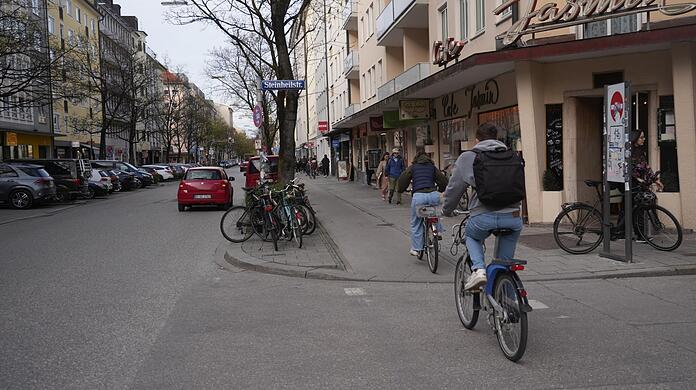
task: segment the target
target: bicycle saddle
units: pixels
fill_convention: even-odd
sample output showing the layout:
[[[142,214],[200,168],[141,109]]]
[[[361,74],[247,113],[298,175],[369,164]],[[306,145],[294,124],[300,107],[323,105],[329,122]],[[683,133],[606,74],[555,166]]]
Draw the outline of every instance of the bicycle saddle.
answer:
[[[505,228],[501,229],[494,229],[489,231],[490,233],[491,234],[495,236],[505,236],[514,233],[514,230],[510,229]]]
[[[597,187],[601,185],[602,185],[602,183],[601,181],[589,180],[585,180],[585,184],[589,187]]]
[[[256,188],[252,187],[242,187],[242,191],[243,190],[246,192],[250,192],[254,190]]]

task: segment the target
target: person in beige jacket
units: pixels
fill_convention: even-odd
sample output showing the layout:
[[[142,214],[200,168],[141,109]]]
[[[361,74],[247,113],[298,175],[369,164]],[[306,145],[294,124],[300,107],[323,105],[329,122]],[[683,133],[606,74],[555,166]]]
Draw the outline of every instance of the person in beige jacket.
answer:
[[[376,171],[378,189],[380,190],[380,194],[383,201],[386,201],[386,198],[388,190],[389,180],[387,176],[385,171],[386,165],[389,159],[389,153],[384,153],[383,157]]]

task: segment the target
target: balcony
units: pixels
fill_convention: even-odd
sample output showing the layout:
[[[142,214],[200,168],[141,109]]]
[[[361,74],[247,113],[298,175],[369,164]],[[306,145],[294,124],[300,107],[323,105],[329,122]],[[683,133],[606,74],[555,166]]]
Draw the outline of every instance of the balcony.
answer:
[[[400,74],[395,78],[389,81],[378,88],[378,99],[382,100],[424,79],[430,75],[430,63],[419,63]]]
[[[344,113],[344,117],[348,117],[359,111],[360,111],[361,107],[360,104],[352,104],[345,108]]]
[[[357,0],[348,0],[344,7],[342,15],[343,17],[343,29],[350,31],[358,31],[357,4]]]
[[[429,25],[428,4],[428,0],[392,0],[383,10],[377,18],[376,22],[377,44],[383,46],[403,46],[403,29],[428,29]]]
[[[346,79],[359,79],[359,59],[357,50],[351,50],[344,60],[344,68],[343,73]]]

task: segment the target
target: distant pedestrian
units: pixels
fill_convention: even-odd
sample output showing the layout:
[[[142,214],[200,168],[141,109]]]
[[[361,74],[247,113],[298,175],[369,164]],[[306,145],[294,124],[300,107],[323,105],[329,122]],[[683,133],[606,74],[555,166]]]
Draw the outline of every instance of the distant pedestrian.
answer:
[[[329,173],[329,167],[330,161],[327,155],[325,154],[321,162],[322,172],[325,177],[328,177]]]
[[[389,160],[386,166],[386,172],[385,172],[389,179],[389,195],[388,199],[389,203],[392,203],[392,199],[397,186],[398,179],[405,169],[405,164],[402,157],[401,157],[399,148],[394,148],[392,151],[392,155]],[[400,206],[402,197],[401,193],[397,192],[397,200],[396,204]]]
[[[377,174],[377,184],[380,191],[380,194],[383,201],[387,201],[386,200],[389,184],[389,180],[386,174],[386,166],[389,160],[389,153],[384,153],[382,158],[379,164],[376,172]]]

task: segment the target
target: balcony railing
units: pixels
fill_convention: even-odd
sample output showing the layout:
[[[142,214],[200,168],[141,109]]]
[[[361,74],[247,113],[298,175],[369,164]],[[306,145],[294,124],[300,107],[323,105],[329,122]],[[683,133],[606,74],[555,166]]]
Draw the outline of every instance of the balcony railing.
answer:
[[[358,69],[359,61],[358,52],[355,50],[351,50],[344,60],[344,71],[343,71],[346,75],[352,71],[353,69],[357,70]]]
[[[343,28],[347,30],[357,30],[357,5],[353,3],[358,0],[348,0],[344,7],[342,15]]]
[[[401,16],[407,8],[417,0],[392,0],[379,15],[376,22],[376,30],[378,38],[384,35],[395,21]]]
[[[360,111],[360,104],[352,104],[345,108],[344,112],[344,116],[347,117],[348,117],[359,111]]]
[[[404,89],[429,76],[430,72],[430,63],[418,63],[397,76],[397,77],[389,81],[378,88],[378,99],[381,100],[394,94]]]

